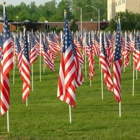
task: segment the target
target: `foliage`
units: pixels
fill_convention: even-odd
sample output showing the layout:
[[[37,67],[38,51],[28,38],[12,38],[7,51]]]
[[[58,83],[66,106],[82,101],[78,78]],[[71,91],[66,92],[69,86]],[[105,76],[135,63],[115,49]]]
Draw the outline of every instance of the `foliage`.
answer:
[[[63,29],[63,28],[58,28],[57,27],[56,32],[59,33],[64,30]]]
[[[40,17],[39,20],[39,22],[45,22],[46,18],[47,17]]]
[[[101,14],[101,20],[105,18],[106,20],[106,1],[98,0],[97,2],[97,0],[91,3],[91,0],[76,0],[78,1],[70,0],[61,0],[57,5],[56,0],[52,0],[48,2],[43,3],[45,4],[41,4],[38,6],[34,3],[36,2],[32,2],[28,5],[27,5],[23,2],[22,2],[18,5],[15,6],[11,5],[7,5],[8,19],[16,21],[17,20],[16,18],[18,15],[18,21],[23,21],[27,19],[33,21],[40,21],[40,18],[44,17],[47,21],[51,22],[55,22],[56,21],[60,22],[64,21],[64,10],[68,11],[67,12],[68,19],[69,21],[77,19],[78,20],[80,20],[80,14],[81,14],[78,8],[78,7],[82,8],[83,21],[89,21],[92,17],[95,21],[96,20],[98,19],[98,15],[97,11],[89,7],[88,9],[85,5],[88,4],[92,5],[98,8],[100,8]],[[1,4],[0,7],[0,13],[3,13],[3,9]],[[76,6],[72,6],[72,4],[74,5]]]
[[[121,30],[125,31],[125,30],[129,31],[133,31],[134,29],[139,30],[140,30],[140,14],[136,13],[138,14],[134,14],[134,13],[127,10],[124,12],[118,12],[115,17],[115,18],[110,21],[110,25],[108,26],[110,26],[112,30],[116,30],[118,17],[120,17],[121,26]]]
[[[75,32],[78,31],[78,25],[77,25],[75,20],[74,19],[71,23],[70,28],[70,30]]]

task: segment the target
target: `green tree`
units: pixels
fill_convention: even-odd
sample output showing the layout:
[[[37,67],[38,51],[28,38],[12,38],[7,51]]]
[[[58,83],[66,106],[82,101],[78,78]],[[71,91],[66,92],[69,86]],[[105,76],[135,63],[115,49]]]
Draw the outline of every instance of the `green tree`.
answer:
[[[111,20],[109,26],[112,30],[116,30],[118,17],[120,17],[121,26],[121,30],[133,31],[134,29],[139,30],[140,30],[140,14],[136,13],[138,14],[134,14],[134,13],[127,10],[124,12],[118,12],[115,17],[115,18]]]
[[[77,25],[75,20],[73,21],[72,22],[70,26],[70,30],[76,32],[78,29],[78,25]]]
[[[70,6],[69,8],[68,3],[70,3],[70,0],[60,0],[62,1],[58,4],[57,9],[57,14],[59,18],[59,21],[64,21],[64,10],[66,10],[68,19],[70,22],[73,18],[72,12],[70,10]]]
[[[73,20],[77,20],[80,21],[80,17],[81,13],[79,9],[80,8],[82,8],[82,20],[85,21],[89,21],[90,19],[97,20],[98,18],[98,12],[94,9],[90,7],[86,7],[86,5],[90,5],[96,7],[96,8],[100,8],[100,12],[101,20],[105,18],[106,20],[106,1],[104,0],[93,0],[95,1],[89,0],[61,0],[57,5],[56,0],[52,0],[50,1],[45,3],[38,6],[36,6],[35,2],[31,2],[29,5],[27,5],[23,2],[22,2],[18,5],[15,6],[11,5],[7,5],[7,9],[8,17],[9,20],[14,20],[23,21],[27,19],[31,21],[39,21],[40,19],[40,17],[46,17],[44,18],[48,21],[54,22],[56,21],[60,22],[64,21],[64,10],[68,11],[67,12],[67,16],[69,21]],[[0,5],[0,12],[3,13],[3,7],[4,6]],[[16,18],[18,15],[18,19]]]
[[[40,17],[39,20],[41,22],[45,22],[46,18],[47,17]]]

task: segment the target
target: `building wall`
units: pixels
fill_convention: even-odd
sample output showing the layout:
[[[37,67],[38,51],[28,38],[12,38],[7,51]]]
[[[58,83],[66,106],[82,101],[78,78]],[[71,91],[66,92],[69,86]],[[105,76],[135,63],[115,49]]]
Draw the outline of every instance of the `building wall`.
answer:
[[[140,0],[127,0],[126,6],[126,10],[127,9],[135,13],[140,13]]]
[[[64,22],[50,22],[46,23],[42,23],[38,25],[38,29],[42,30],[49,29],[53,27],[62,28],[64,27]],[[98,22],[96,21],[84,22],[83,20],[82,24],[82,28],[83,30],[87,30],[91,31],[92,30],[98,30]],[[108,22],[100,22],[100,28],[103,29],[107,27],[108,26]],[[78,30],[81,30],[81,22],[76,22],[76,23],[78,26]],[[71,24],[71,23],[70,21],[68,24],[69,28]]]
[[[111,18],[112,19],[115,15],[115,7],[116,5],[115,0],[107,0],[107,19],[109,22]]]
[[[62,28],[64,27],[64,22],[53,22],[43,23],[45,22],[39,23],[31,23],[25,24],[20,22],[19,24],[18,22],[18,26],[23,26],[24,24],[26,28],[31,31],[32,29],[37,30],[45,30],[49,29],[53,27]],[[97,31],[98,29],[98,21],[94,21],[84,22],[83,20],[82,25],[82,29],[85,30],[91,31],[92,30]],[[16,31],[17,29],[17,23],[15,24],[14,22],[10,22],[12,23],[9,23],[10,31]],[[100,24],[100,30],[104,30],[107,26],[108,28],[108,25],[109,23],[105,21],[101,21]],[[0,22],[0,32],[4,31],[3,30],[3,24],[4,23]],[[78,30],[81,30],[81,22],[76,22],[76,23],[78,26]],[[69,28],[71,24],[71,23],[70,21],[68,24]]]
[[[16,30],[16,26],[11,24],[10,22],[9,25],[10,31],[15,31]],[[0,32],[4,31],[3,30],[3,23],[1,21],[0,26]]]
[[[116,12],[125,12],[126,8],[126,0],[116,0]]]
[[[107,0],[107,14],[108,12],[107,17],[108,21],[109,21],[113,18],[115,17],[115,13],[118,12],[123,12],[127,9],[129,11],[136,13],[140,13],[140,0]],[[112,10],[111,8],[112,6]]]

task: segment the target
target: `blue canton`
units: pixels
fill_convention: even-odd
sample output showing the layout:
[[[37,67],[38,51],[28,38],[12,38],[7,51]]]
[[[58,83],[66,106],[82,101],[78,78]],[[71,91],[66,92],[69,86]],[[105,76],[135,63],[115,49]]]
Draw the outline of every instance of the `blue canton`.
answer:
[[[24,39],[24,49],[23,53],[26,59],[29,61],[29,54],[28,51],[29,53],[28,48],[27,35],[26,31],[25,30]]]
[[[119,21],[117,27],[116,39],[115,50],[114,61],[116,61],[121,58],[121,26]]]

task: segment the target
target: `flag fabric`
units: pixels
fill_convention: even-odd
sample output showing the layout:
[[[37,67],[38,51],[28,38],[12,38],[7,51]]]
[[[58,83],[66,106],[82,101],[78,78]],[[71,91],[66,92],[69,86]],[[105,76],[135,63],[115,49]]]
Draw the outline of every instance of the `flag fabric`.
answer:
[[[30,61],[30,65],[31,65],[37,60],[38,56],[36,49],[35,40],[34,34],[32,32],[30,42],[30,51],[29,55]]]
[[[100,47],[99,43],[100,45],[100,41],[97,35],[97,34],[94,33],[93,37],[94,39],[93,38],[94,45],[93,46],[94,54],[97,56],[101,55],[100,54]]]
[[[48,41],[47,42],[46,37],[44,37],[45,41],[42,40],[42,46],[41,44],[42,48],[42,55],[44,58],[45,65],[49,68],[50,68],[50,70],[54,71],[54,62],[52,58],[51,57],[51,53],[50,53]]]
[[[34,35],[35,43],[36,45],[35,46],[37,54],[38,56],[40,53],[40,39],[38,34],[37,31]]]
[[[28,96],[29,96],[30,92],[30,67],[29,56],[28,45],[27,38],[27,34],[24,28],[24,48],[22,56],[21,72],[21,76],[23,81],[22,96],[22,101],[25,101]]]
[[[20,45],[18,36],[16,36],[15,39],[15,43],[17,50],[17,55],[18,65],[19,73],[21,73],[21,68],[22,60],[22,56],[23,52]]]
[[[64,13],[65,15],[64,31],[63,36],[63,44],[61,57],[60,64],[59,75],[58,80],[57,97],[59,99],[73,107],[75,107],[75,88],[76,90],[75,83],[75,70],[76,72],[75,62],[73,58],[75,54],[75,52],[73,52],[72,43],[71,39],[72,40],[69,29],[68,28],[68,22],[66,18],[66,12]]]
[[[8,20],[6,12],[6,8],[4,4],[3,8],[4,8],[3,12],[4,10],[4,19],[3,36],[3,58],[1,64],[2,68],[1,77],[1,87],[0,104],[0,114],[2,114],[2,115],[9,110],[10,104],[10,88],[9,73],[10,71],[13,67],[13,56],[11,40],[9,28],[8,24]]]
[[[94,58],[93,54],[94,56],[93,50],[94,52],[93,48],[93,44],[91,34],[90,32],[88,37],[87,35],[87,42],[90,42],[86,44],[88,44],[89,53],[88,54],[89,70],[89,80],[92,80],[93,77],[95,72],[94,66],[95,62],[93,56]]]
[[[75,41],[76,46],[84,51],[83,49],[83,45],[82,40],[78,34],[77,38],[78,38],[76,42]]]
[[[106,51],[105,46],[105,37],[104,33],[101,33],[101,46],[100,61],[101,67],[104,74],[104,81],[108,90],[111,90],[109,91],[113,92],[113,82],[111,72],[109,66],[109,62]]]
[[[76,88],[83,84],[84,80],[84,76],[83,75],[81,66],[84,64],[84,59],[80,53],[80,52],[74,43],[72,39],[72,47],[74,56],[73,59],[74,57],[76,71],[75,72],[75,86]]]
[[[114,93],[116,101],[119,102],[121,101],[121,77],[122,65],[121,50],[121,28],[120,19],[118,19],[117,29],[116,38],[115,50],[114,55],[113,71],[113,75],[114,89]]]
[[[138,70],[139,72],[140,70],[140,35],[136,35],[135,33],[135,44],[134,42],[135,45],[133,53],[133,57],[134,69]]]
[[[108,34],[110,35],[106,36],[106,41],[105,39],[106,43],[105,42],[106,46],[105,49],[106,47],[106,51],[109,63],[109,67],[112,67],[113,59],[113,49],[111,39],[112,41],[112,34]]]
[[[54,39],[54,35],[53,34],[49,34],[48,37],[46,37],[48,40],[50,49],[53,55],[55,56],[54,59],[56,59],[58,55],[58,53],[60,50],[60,46],[56,43]]]
[[[127,34],[125,41],[126,46],[125,44],[124,57],[124,67],[127,67],[129,63],[129,58],[131,47],[130,49],[130,45],[131,41],[130,43],[130,38]]]

